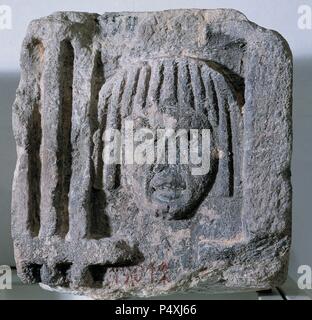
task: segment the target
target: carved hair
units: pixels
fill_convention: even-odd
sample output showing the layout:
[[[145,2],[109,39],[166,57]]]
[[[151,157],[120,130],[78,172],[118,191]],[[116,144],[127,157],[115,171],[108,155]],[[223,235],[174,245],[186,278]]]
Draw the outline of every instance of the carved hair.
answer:
[[[237,80],[225,71],[221,74],[222,68],[215,63],[187,57],[166,57],[131,64],[121,69],[103,85],[99,95],[98,116],[99,129],[95,139],[99,144],[103,143],[101,138],[106,127],[121,129],[123,119],[134,114],[139,114],[155,105],[160,112],[167,113],[178,116],[186,110],[190,110],[208,119],[209,124],[214,132],[213,136],[219,152],[219,162],[217,170],[222,172],[216,187],[214,188],[218,195],[229,196],[233,195],[234,189],[234,165],[233,146],[238,140],[233,141],[232,137],[238,136],[233,132],[239,130],[240,121],[239,102],[244,94],[237,89]],[[118,167],[109,165],[106,169],[103,163],[99,166],[101,153],[95,156],[97,168],[104,169],[104,182],[103,189],[111,190],[120,186],[120,173]],[[102,185],[103,181],[99,181],[98,175],[95,183]],[[108,174],[116,178],[105,179]]]

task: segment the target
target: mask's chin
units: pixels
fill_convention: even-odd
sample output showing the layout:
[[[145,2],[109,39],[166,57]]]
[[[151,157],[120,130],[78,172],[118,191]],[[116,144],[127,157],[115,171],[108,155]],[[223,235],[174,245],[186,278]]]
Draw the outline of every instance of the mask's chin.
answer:
[[[185,193],[185,189],[180,187],[176,187],[164,186],[162,187],[156,188],[152,188],[151,198],[153,202],[158,202],[162,204],[168,205],[173,204],[178,204],[183,198]]]
[[[188,198],[188,194],[187,190],[181,190],[165,188],[161,188],[163,189],[158,189],[154,190],[150,196],[150,200],[152,211],[154,211],[156,217],[160,217],[166,220],[177,220],[186,218],[187,213],[191,206],[191,202]]]
[[[130,186],[134,187],[141,188],[141,192],[136,192],[135,197],[137,205],[141,211],[165,220],[182,220],[191,218],[198,199],[204,187],[201,183],[195,183],[188,178],[188,174],[184,172],[179,174],[172,170],[164,170],[150,175],[146,172],[138,176],[149,176],[148,180],[143,181],[131,180]]]

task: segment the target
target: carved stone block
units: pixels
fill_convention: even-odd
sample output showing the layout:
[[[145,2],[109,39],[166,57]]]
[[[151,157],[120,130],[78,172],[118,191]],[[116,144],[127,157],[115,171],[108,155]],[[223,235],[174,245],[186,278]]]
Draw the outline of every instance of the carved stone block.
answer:
[[[22,74],[13,111],[13,123],[18,155],[13,185],[12,224],[16,262],[19,276],[24,282],[40,282],[46,287],[88,295],[95,298],[118,298],[132,295],[147,296],[180,291],[266,289],[281,284],[286,278],[290,242],[291,222],[291,192],[290,171],[291,149],[292,57],[286,41],[276,32],[264,29],[248,21],[245,16],[235,10],[174,10],[161,12],[137,13],[106,13],[102,15],[84,13],[62,12],[31,22],[22,48],[21,61]],[[209,164],[209,171],[198,175],[199,166],[185,163],[140,163],[129,156],[129,152],[121,151],[120,162],[106,162],[107,128],[126,133],[128,124],[133,131],[142,127],[154,130],[165,128],[209,131],[209,159],[202,156],[201,165]],[[123,150],[134,142],[120,139]],[[143,157],[150,157],[154,149],[142,151]],[[189,140],[195,139],[192,132],[185,137]],[[159,136],[151,136],[150,141],[159,141]]]

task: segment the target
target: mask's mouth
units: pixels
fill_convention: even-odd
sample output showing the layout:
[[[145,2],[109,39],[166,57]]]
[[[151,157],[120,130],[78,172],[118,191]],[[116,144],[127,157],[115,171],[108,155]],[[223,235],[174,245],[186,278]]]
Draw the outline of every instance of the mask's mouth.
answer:
[[[159,202],[170,202],[179,199],[182,195],[183,192],[186,188],[186,184],[179,175],[176,175],[171,172],[162,172],[157,174],[150,180],[151,198]]]

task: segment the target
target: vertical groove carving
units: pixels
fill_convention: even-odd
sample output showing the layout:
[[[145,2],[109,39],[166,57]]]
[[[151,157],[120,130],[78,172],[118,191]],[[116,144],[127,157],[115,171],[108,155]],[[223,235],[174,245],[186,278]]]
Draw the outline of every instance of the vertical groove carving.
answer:
[[[91,83],[90,114],[91,137],[95,136],[95,141],[91,145],[91,154],[95,153],[93,162],[91,160],[90,193],[90,210],[88,222],[88,238],[97,239],[110,236],[110,229],[108,217],[105,213],[105,206],[106,198],[102,183],[103,159],[102,161],[103,144],[102,137],[106,121],[106,115],[105,111],[107,107],[107,97],[104,98],[104,113],[99,112],[100,116],[98,117],[99,94],[104,82],[104,69],[100,51],[97,51],[94,58],[94,63],[92,72]]]
[[[109,105],[108,109],[107,124],[107,128],[114,129],[121,130],[121,108],[120,108],[125,88],[126,80],[126,73],[123,73],[117,81],[117,82],[113,88],[112,93],[112,98]],[[120,186],[120,182],[121,164],[104,164],[104,168],[103,185],[105,190],[111,190],[116,189]]]
[[[228,101],[224,99],[219,95],[217,93],[216,87],[221,86],[218,82],[220,80],[208,71],[206,66],[202,66],[202,75],[205,84],[207,97],[206,104],[208,107],[208,116],[213,128],[214,127],[219,127],[218,132],[215,138],[219,151],[218,172],[223,173],[219,175],[218,182],[214,191],[215,191],[218,196],[232,197],[235,191],[234,188],[235,181],[234,180],[234,152],[233,129],[235,132],[237,126],[236,121],[232,116]]]
[[[136,96],[139,79],[140,73],[140,68],[138,67],[134,67],[128,75],[127,81],[126,81],[123,95],[122,100],[122,104],[121,102],[122,107],[121,111],[123,116],[127,116],[128,115],[132,112],[132,108],[134,97]]]
[[[146,105],[146,100],[148,92],[149,85],[151,74],[151,69],[149,65],[145,65],[141,70],[138,82],[138,88],[134,101],[134,108],[136,108],[140,107],[144,109]]]
[[[225,99],[220,98],[219,105],[220,105],[219,112],[219,137],[218,141],[221,154],[221,157],[219,161],[219,171],[223,173],[221,177],[222,181],[220,182],[219,189],[219,195],[229,197],[233,196],[234,188],[234,172],[233,149],[233,144],[232,133],[233,125],[231,120],[231,116],[228,103]]]
[[[57,176],[58,174],[57,191],[54,200],[54,205],[56,209],[56,227],[55,234],[65,238],[69,228],[69,213],[68,208],[70,183],[72,166],[72,156],[71,133],[72,103],[72,94],[74,65],[74,51],[70,42],[66,40],[61,42],[60,51],[60,99],[61,103],[59,113],[59,121],[57,131],[57,143],[58,147],[57,152]]]
[[[233,196],[234,192],[234,169],[233,156],[234,158],[233,151],[233,147],[232,142],[233,144],[232,133],[232,127],[230,113],[228,102],[225,107],[226,119],[226,123],[228,143],[228,169],[229,179],[228,183],[229,187],[229,197]]]
[[[208,96],[210,101],[211,101],[211,105],[215,114],[216,114],[216,124],[218,127],[219,123],[219,111],[218,100],[215,86],[214,82],[209,74],[208,92]]]
[[[29,189],[28,208],[27,227],[30,232],[31,236],[35,237],[38,236],[40,228],[40,211],[41,193],[40,189],[41,181],[41,162],[40,151],[42,140],[41,118],[42,100],[42,76],[44,57],[44,48],[42,43],[38,40],[33,40],[35,41],[28,46],[35,86],[35,100],[31,114],[29,125],[27,141],[28,141],[28,179]]]
[[[199,66],[191,63],[190,68],[191,84],[195,102],[196,109],[201,110],[203,110],[203,106],[206,98],[206,94],[204,85],[201,73],[201,70]]]
[[[174,107],[177,103],[177,68],[176,63],[174,59],[169,59],[164,61],[164,76],[163,85],[166,89],[161,92],[160,97],[160,104],[163,106]]]
[[[178,100],[178,65],[176,61],[173,61],[173,92],[174,100],[177,104]]]
[[[188,61],[181,61],[179,62],[178,73],[178,83],[179,81],[178,90],[178,97],[179,97],[178,101],[180,106],[188,106],[194,110],[195,110],[194,94],[192,89],[191,82],[191,78]]]
[[[164,67],[163,63],[158,64],[160,65],[152,66],[152,67],[150,79],[150,86],[148,92],[148,102],[152,104],[155,103],[159,103],[161,90],[163,84],[164,78]]]

